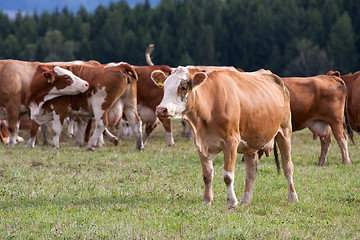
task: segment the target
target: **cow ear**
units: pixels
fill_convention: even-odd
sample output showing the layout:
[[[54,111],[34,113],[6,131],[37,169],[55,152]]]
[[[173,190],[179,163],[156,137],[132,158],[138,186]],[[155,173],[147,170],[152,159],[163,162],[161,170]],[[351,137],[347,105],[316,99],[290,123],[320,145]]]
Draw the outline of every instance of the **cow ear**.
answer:
[[[329,71],[327,74],[327,75],[340,77],[341,76],[339,71]]]
[[[168,76],[162,71],[160,70],[156,70],[151,73],[151,78],[154,83],[158,86],[162,88],[163,86],[164,81],[166,80]]]
[[[191,88],[193,89],[199,86],[203,83],[205,82],[205,81],[208,77],[206,73],[202,72],[198,72],[198,74],[197,72],[191,80],[190,79],[191,84]]]
[[[45,79],[46,79],[48,83],[53,83],[55,79],[55,76],[52,72],[48,71],[46,72],[45,72],[42,74]]]

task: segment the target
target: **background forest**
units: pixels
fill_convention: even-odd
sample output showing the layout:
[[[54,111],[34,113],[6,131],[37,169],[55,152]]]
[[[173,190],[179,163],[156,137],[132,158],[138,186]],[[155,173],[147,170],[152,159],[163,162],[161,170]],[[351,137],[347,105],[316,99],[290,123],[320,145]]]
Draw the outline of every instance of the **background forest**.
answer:
[[[309,76],[333,70],[340,70],[342,74],[360,70],[360,2],[356,0],[196,0],[162,0],[157,6],[151,7],[148,1],[131,8],[125,0],[113,3],[108,7],[99,6],[94,12],[88,12],[83,8],[73,15],[67,8],[50,13],[44,13],[24,16],[19,12],[15,20],[10,20],[5,13],[0,12],[0,58],[34,61],[64,61],[77,59],[82,60],[94,59],[102,63],[126,61],[134,65],[146,65],[144,52],[149,43],[154,43],[156,48],[152,56],[154,64],[164,64],[175,67],[179,65],[223,65],[239,67],[249,71],[266,68],[281,76]]]

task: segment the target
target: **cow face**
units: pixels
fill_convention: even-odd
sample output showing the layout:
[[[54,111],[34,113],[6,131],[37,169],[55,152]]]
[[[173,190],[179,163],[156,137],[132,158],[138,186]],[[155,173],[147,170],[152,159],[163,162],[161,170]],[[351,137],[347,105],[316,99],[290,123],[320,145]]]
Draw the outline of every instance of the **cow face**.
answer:
[[[193,90],[200,85],[206,80],[207,76],[205,73],[197,73],[192,77],[189,72],[185,67],[177,67],[168,78],[163,71],[157,70],[151,73],[151,77],[155,84],[159,86],[164,88],[164,96],[161,102],[157,107],[156,113],[159,117],[166,118],[172,117],[175,118],[182,118],[183,113],[186,109],[188,96],[189,92]]]
[[[71,71],[64,69],[58,66],[57,66],[51,71],[45,71],[42,75],[51,86],[51,89],[45,98],[46,101],[52,98],[51,96],[74,95],[84,92],[88,90],[89,86],[88,82],[87,82],[73,74]]]

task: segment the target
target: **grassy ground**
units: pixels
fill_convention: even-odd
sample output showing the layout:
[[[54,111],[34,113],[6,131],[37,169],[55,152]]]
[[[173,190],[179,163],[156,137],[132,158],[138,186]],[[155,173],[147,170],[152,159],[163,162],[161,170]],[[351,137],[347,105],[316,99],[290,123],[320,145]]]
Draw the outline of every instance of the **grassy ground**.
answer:
[[[12,148],[0,145],[0,239],[360,239],[360,137],[356,136],[357,146],[348,144],[353,167],[342,166],[340,151],[334,139],[325,167],[316,167],[321,143],[312,141],[312,136],[308,130],[298,132],[293,135],[292,156],[295,168],[294,181],[300,202],[293,204],[287,202],[287,186],[285,177],[277,175],[273,157],[261,159],[254,190],[254,197],[251,204],[239,206],[235,209],[227,210],[225,197],[226,188],[221,176],[223,163],[221,154],[214,160],[214,203],[209,207],[202,204],[203,184],[201,167],[193,143],[180,138],[180,122],[175,121],[175,147],[166,147],[164,142],[165,136],[164,130],[159,126],[149,140],[144,151],[140,152],[135,151],[135,141],[123,140],[120,146],[115,147],[109,143],[93,152],[86,152],[84,148],[73,147],[73,140],[64,135],[58,151],[42,146],[31,149],[26,148],[24,143]],[[244,167],[239,154],[235,177],[235,191],[239,200],[244,189]]]

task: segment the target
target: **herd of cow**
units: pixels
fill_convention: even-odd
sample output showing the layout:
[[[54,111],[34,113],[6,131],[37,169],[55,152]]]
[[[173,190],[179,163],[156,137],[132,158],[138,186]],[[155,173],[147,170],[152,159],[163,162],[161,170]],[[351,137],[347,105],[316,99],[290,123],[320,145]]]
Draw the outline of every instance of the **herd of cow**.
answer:
[[[103,135],[107,136],[115,145],[119,140],[106,128],[118,125],[123,118],[127,120],[133,131],[136,139],[136,150],[142,150],[147,139],[160,120],[166,130],[166,145],[174,145],[172,131],[171,118],[182,118],[190,125],[202,167],[205,186],[203,202],[212,203],[213,159],[220,152],[224,153],[223,179],[228,189],[227,202],[229,209],[238,203],[233,187],[235,165],[237,153],[243,154],[246,172],[245,189],[240,203],[246,203],[251,201],[258,160],[264,152],[269,157],[269,152],[274,148],[276,163],[280,168],[276,148],[280,150],[283,171],[288,183],[288,200],[292,202],[298,200],[293,181],[293,165],[291,161],[291,132],[307,128],[311,129],[315,141],[320,136],[321,150],[318,165],[324,166],[331,141],[331,130],[340,148],[344,165],[351,165],[348,149],[348,138],[344,129],[346,128],[352,141],[353,135],[352,130],[360,132],[360,111],[356,92],[360,91],[360,72],[343,76],[338,72],[331,71],[326,75],[303,78],[295,77],[281,78],[267,70],[248,72],[232,67],[192,66],[174,68],[164,65],[159,66],[152,63],[150,58],[151,46],[146,53],[148,66],[135,66],[122,62],[103,65],[95,61],[54,62],[46,63],[5,60],[0,60],[0,99],[1,141],[13,147],[19,139],[18,132],[21,118],[30,116],[31,124],[26,127],[30,129],[29,147],[34,147],[39,127],[51,121],[54,134],[52,146],[59,149],[59,139],[65,119],[77,119],[76,143],[81,145],[87,142],[87,151],[103,144]],[[94,122],[94,131],[90,138],[92,122]],[[147,126],[142,134],[142,125]]]

